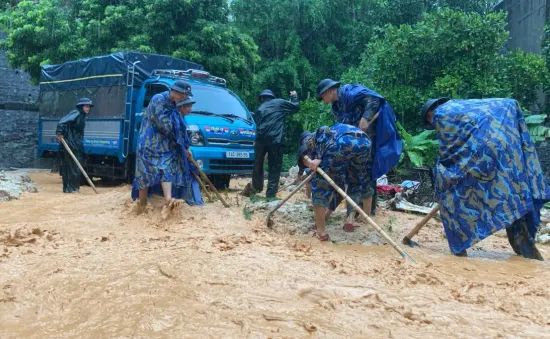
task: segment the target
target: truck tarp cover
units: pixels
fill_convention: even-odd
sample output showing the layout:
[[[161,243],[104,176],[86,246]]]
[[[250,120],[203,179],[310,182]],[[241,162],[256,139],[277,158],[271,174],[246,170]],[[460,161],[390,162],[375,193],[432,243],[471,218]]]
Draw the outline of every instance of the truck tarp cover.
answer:
[[[40,91],[63,91],[94,87],[105,87],[127,85],[131,78],[127,80],[127,67],[137,61],[139,62],[135,67],[134,87],[140,87],[145,80],[151,77],[151,72],[156,69],[169,69],[182,70],[193,69],[202,70],[204,69],[202,65],[184,60],[162,55],[133,52],[121,52],[113,54],[72,61],[57,65],[46,65],[41,68]]]

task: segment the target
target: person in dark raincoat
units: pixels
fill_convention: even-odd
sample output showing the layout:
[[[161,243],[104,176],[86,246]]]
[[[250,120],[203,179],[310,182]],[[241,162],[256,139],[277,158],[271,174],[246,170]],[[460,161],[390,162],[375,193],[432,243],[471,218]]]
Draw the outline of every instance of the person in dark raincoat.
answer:
[[[466,256],[468,248],[499,230],[506,229],[509,242],[515,253],[529,259],[544,260],[535,245],[535,238],[540,222],[540,211],[545,202],[550,201],[550,188],[543,174],[535,149],[534,143],[529,133],[521,109],[514,99],[458,100],[441,98],[428,101],[422,109],[423,120],[435,127],[439,144],[439,155],[434,173],[436,195],[444,228],[452,253],[459,256]]]
[[[138,140],[135,177],[133,182],[132,197],[135,201],[138,197],[137,214],[144,212],[148,197],[153,194],[162,195],[165,201],[165,205],[162,212],[164,218],[177,207],[181,206],[183,200],[192,205],[199,205],[203,203],[200,193],[200,187],[192,173],[196,174],[197,170],[188,160],[190,143],[188,137],[183,117],[190,113],[194,101],[192,97],[191,86],[179,79],[171,86],[169,91],[158,94],[153,97],[144,115]]]
[[[371,175],[371,196],[364,202],[363,209],[369,216],[374,213],[376,205],[374,199],[376,192],[376,180],[397,165],[402,151],[402,142],[395,123],[396,117],[389,103],[380,95],[376,92],[358,84],[348,84],[340,87],[340,82],[329,79],[324,79],[317,85],[317,99],[328,104],[332,104],[332,110],[337,122],[354,126],[366,132],[372,143],[371,158],[365,170]],[[327,218],[343,200],[338,196],[332,201],[327,214]]]
[[[274,198],[278,190],[283,158],[285,132],[285,118],[295,113],[300,109],[296,91],[290,91],[290,101],[282,99],[276,98],[271,90],[265,90],[260,93],[259,98],[261,104],[253,116],[257,126],[257,130],[255,144],[255,162],[253,173],[252,183],[247,184],[241,195],[248,196],[261,192],[264,185],[264,159],[267,153],[268,161],[268,185],[266,193],[266,198]]]
[[[302,134],[298,162],[299,167],[303,168],[307,166],[314,172],[319,167],[323,169],[337,185],[341,187],[348,186],[348,194],[353,201],[359,205],[370,196],[370,176],[364,169],[370,158],[371,142],[367,134],[357,127],[338,123],[330,127],[323,126],[314,134],[306,135]],[[328,241],[329,237],[325,230],[326,210],[335,195],[339,195],[329,182],[320,175],[315,175],[312,180],[312,200],[316,222],[315,227],[317,237],[322,241]],[[348,205],[346,222],[343,229],[347,232],[354,232],[353,220],[355,215],[354,208]],[[304,159],[306,154],[311,160]]]
[[[92,101],[87,98],[80,98],[76,105],[76,110],[74,110],[60,120],[56,129],[56,136],[58,140],[64,139],[71,150],[80,163],[82,161],[84,150],[83,141],[86,117],[90,112],[93,105]],[[63,189],[63,193],[68,193],[79,192],[80,187],[81,173],[78,166],[60,142],[59,150],[59,154],[61,158],[61,162],[60,173],[62,177]]]

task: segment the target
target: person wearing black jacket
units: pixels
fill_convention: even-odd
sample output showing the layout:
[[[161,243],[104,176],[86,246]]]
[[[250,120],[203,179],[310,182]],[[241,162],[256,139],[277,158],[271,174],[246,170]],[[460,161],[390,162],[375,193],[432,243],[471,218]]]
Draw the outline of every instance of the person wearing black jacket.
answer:
[[[299,104],[296,91],[290,91],[290,101],[278,98],[276,98],[271,90],[265,90],[260,93],[259,98],[261,104],[253,116],[257,126],[255,146],[255,162],[253,173],[252,183],[247,184],[241,195],[248,196],[263,191],[264,160],[266,153],[268,158],[268,182],[266,194],[266,198],[275,198],[278,189],[283,157],[285,132],[285,118],[295,113],[299,110]]]
[[[76,158],[81,162],[84,151],[83,141],[85,125],[85,118],[90,112],[93,105],[92,101],[87,98],[80,98],[76,105],[77,109],[72,111],[60,120],[56,129],[56,136],[58,140],[64,139]],[[61,158],[61,164],[60,173],[62,177],[63,189],[63,193],[68,193],[79,192],[81,175],[78,166],[65,149],[65,147],[60,143],[59,153]]]

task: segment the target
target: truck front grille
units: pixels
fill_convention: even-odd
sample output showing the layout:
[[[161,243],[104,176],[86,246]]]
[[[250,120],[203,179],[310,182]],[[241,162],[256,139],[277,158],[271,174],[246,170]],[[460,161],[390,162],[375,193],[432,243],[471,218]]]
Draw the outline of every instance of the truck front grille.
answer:
[[[254,164],[254,160],[228,159],[221,160],[210,160],[210,170],[218,170],[239,171],[247,171],[252,172]]]
[[[254,141],[252,140],[232,140],[220,138],[208,138],[207,140],[209,145],[218,145],[229,146],[233,145],[250,146],[254,146]]]

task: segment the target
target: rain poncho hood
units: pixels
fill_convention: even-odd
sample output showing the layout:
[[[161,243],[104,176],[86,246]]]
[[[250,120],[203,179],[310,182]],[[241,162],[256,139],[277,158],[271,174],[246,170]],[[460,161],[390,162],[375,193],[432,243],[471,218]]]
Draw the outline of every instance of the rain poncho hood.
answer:
[[[345,116],[350,113],[352,108],[362,103],[366,96],[378,97],[381,101],[381,106],[378,117],[376,121],[376,134],[374,142],[375,146],[375,153],[371,179],[375,180],[382,176],[398,164],[402,151],[402,140],[400,135],[397,130],[395,115],[391,106],[380,94],[361,85],[357,84],[350,84],[340,87],[339,98],[340,105],[333,104],[333,110],[336,116]],[[339,112],[339,107],[343,107],[347,112]],[[358,121],[352,125],[358,125]]]
[[[439,141],[439,157],[435,170],[435,186],[445,232],[452,252],[457,254],[494,233],[510,226],[517,220],[526,215],[530,235],[535,237],[540,221],[540,210],[544,203],[550,199],[550,188],[542,172],[533,141],[530,136],[522,113],[516,101],[511,99],[487,99],[485,100],[452,100],[438,107],[434,112],[434,123]]]

